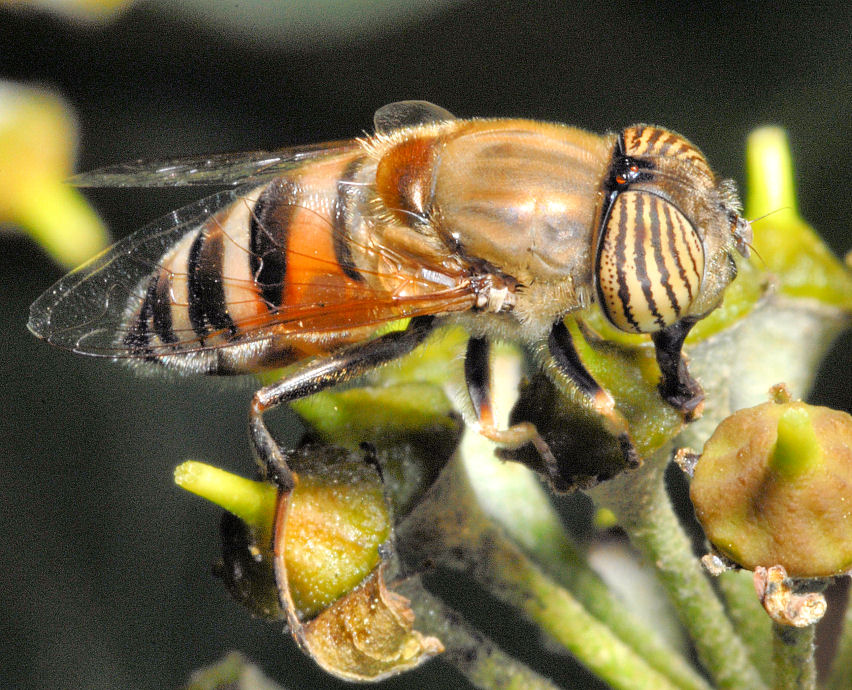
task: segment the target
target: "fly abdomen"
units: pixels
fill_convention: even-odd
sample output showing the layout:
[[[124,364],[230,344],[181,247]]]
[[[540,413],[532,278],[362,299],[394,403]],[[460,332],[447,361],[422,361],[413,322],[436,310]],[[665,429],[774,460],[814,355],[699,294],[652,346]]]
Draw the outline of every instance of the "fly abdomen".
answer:
[[[235,363],[230,361],[236,353],[218,352],[213,348],[234,342],[245,328],[240,326],[262,315],[266,308],[259,297],[247,251],[251,212],[262,193],[260,189],[244,196],[210,217],[204,224],[188,233],[161,258],[154,273],[141,284],[136,297],[131,298],[125,318],[127,325],[122,344],[132,355],[185,370],[209,373],[234,373]]]
[[[360,219],[361,198],[353,193],[353,182],[365,158],[361,152],[325,161],[305,164],[288,175],[241,196],[180,239],[158,262],[155,273],[141,282],[127,309],[122,346],[135,356],[190,371],[218,374],[240,373],[284,365],[304,355],[304,341],[322,340],[322,334],[341,324],[340,314],[333,312],[325,322],[315,314],[333,300],[343,299],[349,286],[365,281],[352,259],[350,232]],[[314,330],[308,332],[299,325],[309,316]],[[317,341],[308,348],[312,353],[324,350]]]

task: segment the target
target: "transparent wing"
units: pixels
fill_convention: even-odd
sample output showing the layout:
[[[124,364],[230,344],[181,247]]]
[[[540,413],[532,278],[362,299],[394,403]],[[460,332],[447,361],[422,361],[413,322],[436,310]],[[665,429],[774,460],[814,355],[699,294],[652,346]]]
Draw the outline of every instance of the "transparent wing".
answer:
[[[113,246],[60,280],[32,305],[28,328],[36,335],[57,346],[87,355],[124,358],[178,358],[195,352],[235,346],[275,337],[296,338],[306,334],[332,334],[412,316],[470,309],[475,298],[467,270],[460,266],[453,269],[438,257],[412,253],[375,243],[357,246],[360,255],[377,268],[369,270],[341,262],[334,252],[317,253],[317,246],[334,246],[341,231],[318,211],[295,203],[290,206],[312,217],[312,241],[300,247],[266,247],[264,256],[257,257],[261,265],[274,252],[286,253],[288,270],[280,284],[264,285],[258,278],[223,274],[220,281],[230,296],[223,306],[231,313],[244,315],[233,319],[234,330],[208,331],[202,340],[190,325],[173,329],[174,341],[155,345],[141,353],[127,344],[151,279],[163,269],[163,257],[189,234],[195,233],[206,224],[209,231],[233,204],[242,204],[251,210],[265,187],[246,186],[224,191],[166,215]],[[247,233],[225,233],[225,239],[248,264],[253,257]],[[279,307],[247,310],[246,305],[261,305],[260,295],[286,289],[288,297]],[[175,296],[178,292],[173,286],[170,298],[173,306],[189,310],[190,304]],[[187,281],[187,274],[171,265],[171,281]],[[350,277],[356,271],[361,279]]]
[[[340,154],[359,148],[359,142],[353,139],[286,148],[271,152],[260,151],[222,154],[166,160],[141,160],[109,166],[74,176],[67,181],[71,184],[80,187],[152,187],[236,185],[262,182],[281,175],[307,161]]]
[[[151,223],[105,250],[62,278],[31,305],[28,327],[32,333],[56,346],[86,354],[112,356],[116,354],[117,335],[126,327],[127,309],[132,297],[137,294],[140,284],[160,267],[160,262],[166,253],[185,236],[198,228],[217,212],[251,192],[252,185],[215,194],[173,212]]]
[[[263,151],[219,154],[185,158],[158,160],[140,160],[108,166],[74,176],[67,181],[77,187],[152,187],[237,185],[268,180],[283,174],[307,161],[340,154],[357,148],[361,145],[355,138],[286,148],[271,152]],[[447,110],[428,102],[411,100],[387,104],[376,111],[374,121],[377,132],[386,132],[403,127],[455,119]]]

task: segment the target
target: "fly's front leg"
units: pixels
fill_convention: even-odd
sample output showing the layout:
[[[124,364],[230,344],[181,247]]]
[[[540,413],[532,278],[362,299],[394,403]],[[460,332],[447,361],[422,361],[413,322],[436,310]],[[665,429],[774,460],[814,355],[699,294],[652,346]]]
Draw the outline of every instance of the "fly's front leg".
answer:
[[[257,460],[266,471],[267,476],[274,481],[286,492],[294,486],[294,479],[283,454],[263,421],[263,413],[272,407],[317,393],[349,378],[362,374],[379,365],[400,357],[410,352],[426,338],[434,325],[434,317],[425,316],[412,319],[406,330],[389,333],[338,354],[313,361],[282,380],[262,388],[255,393],[250,410],[250,434],[254,453]]]
[[[527,422],[522,422],[505,429],[497,429],[492,403],[491,392],[490,344],[486,337],[471,337],[468,342],[465,364],[465,379],[469,394],[479,426],[479,432],[488,439],[511,448],[517,448],[531,442],[544,462],[547,470],[551,477],[558,477],[558,464],[550,448],[538,432],[534,424]]]
[[[652,339],[655,345],[656,357],[662,373],[659,389],[661,397],[681,412],[687,422],[699,418],[703,409],[704,393],[700,385],[689,373],[682,355],[682,348],[686,337],[697,321],[696,319],[684,319],[652,334]]]
[[[614,399],[594,378],[583,364],[574,346],[572,336],[561,319],[553,327],[548,339],[548,348],[559,371],[572,382],[587,401],[589,407],[603,418],[610,433],[616,436],[627,464],[634,467],[639,465],[639,458],[629,434],[629,429],[626,419],[615,408]]]

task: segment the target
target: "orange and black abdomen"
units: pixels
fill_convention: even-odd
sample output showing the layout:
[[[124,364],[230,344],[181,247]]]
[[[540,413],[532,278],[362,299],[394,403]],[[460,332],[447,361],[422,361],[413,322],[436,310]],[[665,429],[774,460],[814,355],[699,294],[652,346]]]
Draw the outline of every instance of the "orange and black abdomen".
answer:
[[[375,198],[376,163],[365,150],[308,162],[265,186],[246,192],[183,236],[160,258],[158,267],[138,288],[125,317],[127,328],[121,346],[132,356],[186,371],[214,374],[238,374],[279,367],[368,339],[381,324],[407,317],[470,309],[475,300],[467,271],[411,227],[412,218],[395,219]]]
[[[364,163],[365,155],[358,153],[306,164],[291,174],[241,196],[178,241],[161,259],[159,267],[139,289],[139,295],[129,307],[123,345],[133,355],[191,371],[221,374],[250,372],[268,366],[282,366],[300,358],[324,350],[340,340],[322,333],[345,330],[345,319],[329,304],[345,302],[347,295],[363,289],[364,278],[353,265],[347,235],[347,210],[356,200],[351,199],[351,182]],[[311,324],[310,333],[303,326],[306,320]]]

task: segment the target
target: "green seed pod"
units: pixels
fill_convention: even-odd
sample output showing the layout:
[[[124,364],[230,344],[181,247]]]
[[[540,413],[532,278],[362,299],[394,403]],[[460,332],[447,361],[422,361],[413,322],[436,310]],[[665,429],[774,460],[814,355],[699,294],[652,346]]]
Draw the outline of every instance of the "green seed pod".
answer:
[[[301,618],[311,618],[356,587],[380,562],[379,546],[390,537],[391,520],[380,477],[376,468],[366,463],[360,454],[324,446],[307,446],[290,454],[290,463],[297,477],[296,485],[289,495],[282,495],[276,508],[278,515],[272,546],[276,557],[276,579],[281,590],[285,580],[292,600]]]
[[[390,535],[390,514],[377,468],[366,463],[360,453],[324,446],[308,446],[288,455],[297,480],[294,490],[285,495],[266,482],[248,480],[200,463],[189,461],[176,470],[176,480],[182,487],[217,503],[233,514],[222,522],[223,558],[216,570],[234,597],[258,616],[275,619],[285,614],[277,604],[280,586],[273,571],[276,556],[280,551],[279,571],[285,571],[290,599],[302,618],[312,617],[354,588],[378,566],[380,561],[379,547]],[[273,523],[283,500],[286,504],[286,518],[273,535]]]
[[[737,412],[723,421],[706,444],[694,472],[690,492],[697,516],[712,544],[723,554],[746,569],[781,565],[793,578],[809,578],[836,575],[852,570],[852,417],[847,413],[791,400],[784,387],[775,387],[772,402]]]

